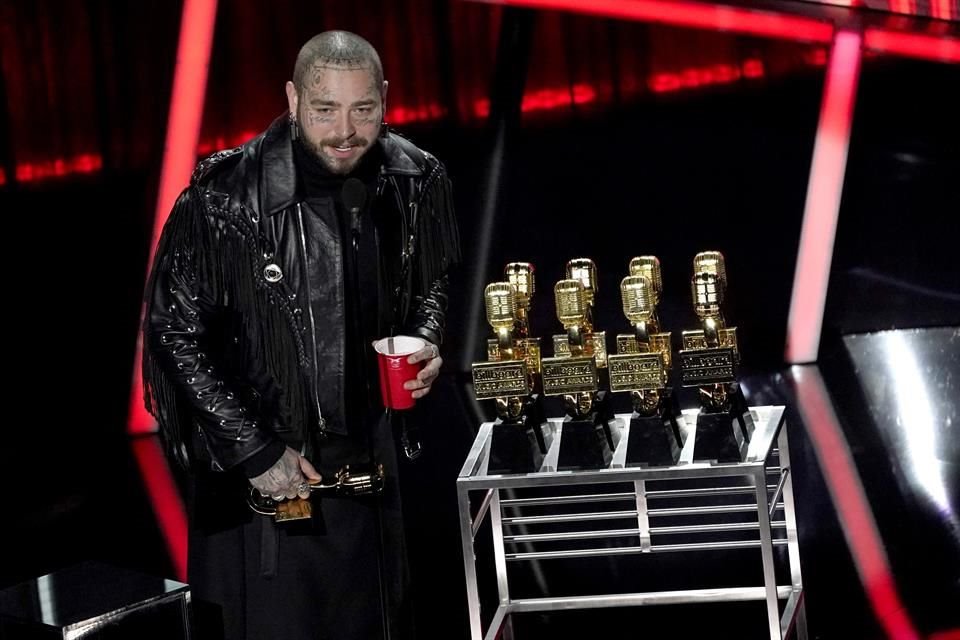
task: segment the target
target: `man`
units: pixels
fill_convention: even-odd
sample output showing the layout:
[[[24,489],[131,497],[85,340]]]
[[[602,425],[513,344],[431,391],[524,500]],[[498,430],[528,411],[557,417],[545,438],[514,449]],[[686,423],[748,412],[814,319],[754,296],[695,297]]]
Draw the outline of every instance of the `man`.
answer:
[[[369,43],[353,33],[335,31],[320,34],[303,45],[286,88],[289,112],[250,142],[202,161],[175,206],[163,232],[147,295],[144,368],[146,403],[157,418],[171,454],[192,472],[189,483],[190,527],[189,576],[197,601],[219,604],[227,638],[372,638],[396,629],[404,586],[404,553],[393,433],[379,397],[373,339],[404,333],[423,337],[429,345],[409,358],[426,366],[406,386],[419,399],[429,392],[442,363],[438,348],[444,335],[447,269],[460,258],[449,180],[437,159],[387,130],[383,122],[387,89],[379,56]],[[306,482],[331,476],[346,464],[383,463],[387,480],[382,499],[315,499],[313,521],[282,525],[245,507],[250,486],[277,500],[310,496]]]

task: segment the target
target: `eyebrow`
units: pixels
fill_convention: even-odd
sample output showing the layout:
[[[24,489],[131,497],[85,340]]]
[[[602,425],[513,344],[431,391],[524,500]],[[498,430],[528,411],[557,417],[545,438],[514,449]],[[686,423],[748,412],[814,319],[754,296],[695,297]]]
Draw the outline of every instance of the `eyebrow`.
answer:
[[[317,99],[310,100],[310,106],[317,107],[323,106],[334,107],[338,107],[343,106],[338,102],[329,100]],[[367,98],[355,102],[351,104],[351,107],[368,106],[376,104],[376,100],[372,98]]]

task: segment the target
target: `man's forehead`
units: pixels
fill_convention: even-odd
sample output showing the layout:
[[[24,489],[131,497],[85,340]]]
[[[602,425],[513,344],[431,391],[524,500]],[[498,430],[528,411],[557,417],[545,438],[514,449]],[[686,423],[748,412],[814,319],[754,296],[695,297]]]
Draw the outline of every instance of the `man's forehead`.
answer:
[[[316,61],[310,67],[307,76],[307,82],[308,86],[324,81],[337,81],[364,82],[372,85],[376,82],[373,70],[369,64],[350,66],[322,61]]]

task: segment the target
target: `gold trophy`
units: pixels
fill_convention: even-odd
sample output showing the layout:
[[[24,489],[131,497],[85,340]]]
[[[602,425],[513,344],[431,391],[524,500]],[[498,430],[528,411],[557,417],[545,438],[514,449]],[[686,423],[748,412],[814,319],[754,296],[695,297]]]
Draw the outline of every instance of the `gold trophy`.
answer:
[[[472,367],[475,394],[478,400],[494,399],[498,417],[492,427],[488,473],[531,473],[540,469],[547,447],[544,431],[547,425],[541,396],[538,392],[540,373],[540,340],[530,336],[529,315],[532,296],[535,290],[534,267],[528,263],[509,263],[505,270],[506,281],[488,284],[484,294],[488,322],[496,337],[488,341],[488,362],[474,363]]]
[[[723,255],[715,250],[696,254],[693,265],[692,294],[696,313],[702,324],[701,330],[683,332],[683,348],[680,353],[681,384],[685,387],[698,387],[700,409],[697,419],[693,457],[695,461],[737,462],[744,460],[754,428],[754,423],[736,378],[739,361],[736,327],[726,327],[722,313],[722,306],[728,284]]]
[[[567,263],[567,278],[555,284],[555,298],[557,316],[567,333],[553,336],[554,357],[542,359],[542,376],[544,396],[562,396],[566,415],[562,423],[558,461],[558,470],[608,467],[619,438],[619,430],[611,427],[613,415],[606,391],[600,391],[600,374],[606,370],[607,358],[604,332],[595,332],[593,324],[593,306],[597,285],[596,267],[590,259],[575,259]]]
[[[628,466],[653,465],[671,465],[677,463],[683,443],[678,421],[679,409],[669,381],[671,361],[670,332],[661,332],[656,310],[662,291],[662,283],[659,260],[654,256],[639,256],[630,261],[630,274],[621,281],[621,296],[624,314],[633,327],[633,333],[617,335],[617,354],[608,357],[611,392],[629,392],[633,407],[626,450],[626,462]]]
[[[339,469],[334,477],[308,483],[311,495],[346,498],[360,498],[366,496],[375,496],[382,493],[385,481],[384,469],[382,464],[370,465],[346,465]],[[262,515],[273,516],[276,523],[283,523],[314,518],[311,499],[298,497],[278,501],[263,495],[251,485],[248,494],[248,506],[254,512]]]

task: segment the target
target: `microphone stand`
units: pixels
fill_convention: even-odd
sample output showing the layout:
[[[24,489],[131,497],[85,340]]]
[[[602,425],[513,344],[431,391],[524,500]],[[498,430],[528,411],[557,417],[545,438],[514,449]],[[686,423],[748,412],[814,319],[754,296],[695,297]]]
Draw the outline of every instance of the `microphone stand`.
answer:
[[[361,225],[361,206],[354,205],[349,208],[353,259],[352,277],[354,293],[351,304],[355,337],[360,343],[358,367],[360,365],[365,389],[363,406],[369,409],[370,395],[370,385],[366,359],[366,352],[361,319],[359,262]],[[377,575],[378,579],[382,632],[383,640],[391,640],[388,609],[388,594],[384,577],[385,569],[385,560],[383,530],[383,505],[381,496],[375,496],[376,506],[375,535],[377,539],[376,550]],[[373,439],[373,431],[375,424],[371,423],[365,434],[367,441],[368,453],[371,465],[375,465],[375,455]]]

